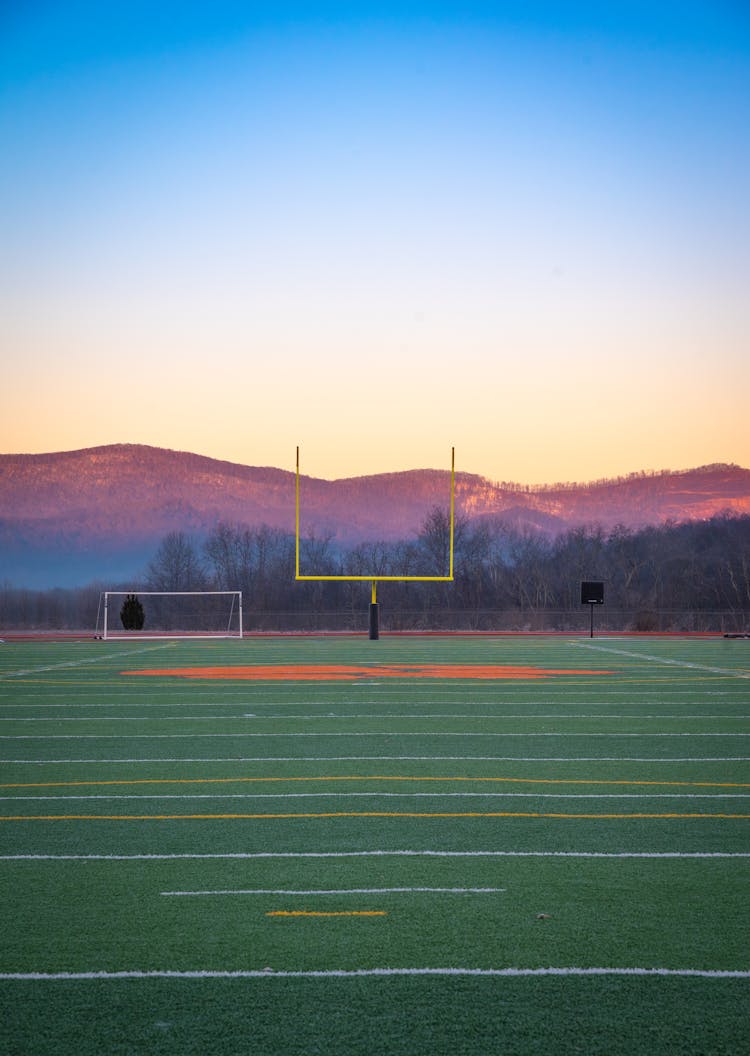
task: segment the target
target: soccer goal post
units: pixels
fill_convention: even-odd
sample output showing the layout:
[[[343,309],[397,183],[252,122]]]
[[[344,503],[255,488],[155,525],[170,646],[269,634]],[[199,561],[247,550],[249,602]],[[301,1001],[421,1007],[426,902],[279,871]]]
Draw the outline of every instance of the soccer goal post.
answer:
[[[116,639],[167,638],[243,638],[242,591],[195,591],[165,592],[128,590],[101,592],[97,617],[96,638],[104,640]]]

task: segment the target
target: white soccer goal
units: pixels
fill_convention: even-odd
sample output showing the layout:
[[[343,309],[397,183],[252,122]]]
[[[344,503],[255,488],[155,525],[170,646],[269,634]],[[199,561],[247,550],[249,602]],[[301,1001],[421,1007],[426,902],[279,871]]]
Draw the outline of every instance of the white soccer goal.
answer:
[[[166,638],[188,637],[195,638],[242,637],[242,591],[193,591],[171,592],[137,591],[107,591],[100,594],[96,626],[96,637],[103,640],[117,639]]]

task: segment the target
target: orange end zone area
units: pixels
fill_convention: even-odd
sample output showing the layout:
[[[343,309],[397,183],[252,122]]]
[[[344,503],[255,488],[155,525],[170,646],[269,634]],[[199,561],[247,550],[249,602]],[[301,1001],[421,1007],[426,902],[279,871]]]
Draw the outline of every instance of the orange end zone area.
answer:
[[[223,680],[296,681],[346,681],[377,678],[452,679],[541,679],[561,675],[612,675],[611,671],[583,669],[553,669],[530,666],[497,665],[405,664],[390,664],[374,667],[355,665],[278,665],[190,667],[137,670],[120,672],[125,675]]]

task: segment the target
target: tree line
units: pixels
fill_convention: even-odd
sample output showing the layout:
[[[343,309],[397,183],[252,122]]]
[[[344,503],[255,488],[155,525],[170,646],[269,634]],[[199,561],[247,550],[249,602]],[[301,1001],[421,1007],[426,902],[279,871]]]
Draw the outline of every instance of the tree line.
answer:
[[[615,630],[699,630],[742,631],[750,627],[750,516],[724,515],[700,522],[670,523],[636,530],[620,527],[606,531],[596,526],[575,528],[555,537],[514,527],[498,519],[456,519],[453,583],[388,582],[377,586],[383,629],[507,629],[572,630],[584,628],[589,613],[580,605],[580,582],[599,579],[605,583],[605,604],[596,619]],[[295,542],[294,535],[271,527],[220,523],[202,540],[181,532],[168,533],[162,540],[143,574],[134,582],[45,591],[0,587],[0,628],[94,628],[100,590],[242,590],[247,630],[343,629],[364,627],[370,596],[369,582],[295,581]],[[446,575],[449,563],[449,520],[447,510],[434,508],[415,539],[341,546],[331,535],[301,539],[300,571],[317,575]]]

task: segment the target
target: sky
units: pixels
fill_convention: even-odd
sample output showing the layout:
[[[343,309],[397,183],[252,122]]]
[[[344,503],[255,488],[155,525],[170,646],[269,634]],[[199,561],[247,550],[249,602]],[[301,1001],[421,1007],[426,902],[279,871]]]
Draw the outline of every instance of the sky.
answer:
[[[423,467],[447,468],[455,445],[456,468],[501,481],[550,484],[730,461],[750,467],[750,7],[745,0],[462,3],[299,3],[3,0],[0,20],[0,452],[39,453],[118,443],[146,443],[243,463],[292,469],[298,444],[304,472],[330,478]]]

